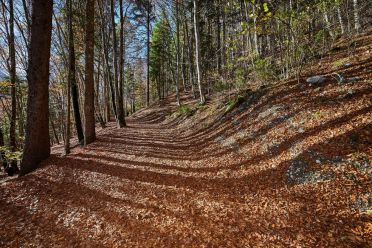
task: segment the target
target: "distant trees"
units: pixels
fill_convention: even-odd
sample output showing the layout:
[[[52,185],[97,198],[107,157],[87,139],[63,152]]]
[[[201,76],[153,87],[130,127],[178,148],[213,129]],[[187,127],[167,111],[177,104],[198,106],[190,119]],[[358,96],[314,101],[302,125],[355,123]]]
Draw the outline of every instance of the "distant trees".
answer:
[[[152,47],[150,55],[150,77],[156,84],[157,93],[159,100],[163,99],[169,90],[169,83],[172,77],[170,74],[169,64],[169,60],[172,60],[171,47],[171,32],[164,13],[163,13],[159,21],[155,25],[152,35]]]
[[[23,174],[33,170],[40,161],[49,156],[49,145],[64,143],[67,154],[70,148],[70,138],[76,135],[80,144],[89,144],[95,140],[95,125],[98,121],[102,127],[114,117],[119,128],[126,126],[125,117],[140,108],[162,100],[168,95],[175,93],[177,103],[181,106],[181,93],[191,91],[195,99],[204,104],[208,95],[222,91],[252,87],[275,80],[296,76],[300,78],[304,64],[321,56],[331,48],[337,38],[361,33],[371,26],[371,16],[372,2],[368,0],[318,0],[314,1],[222,0],[90,0],[83,1],[67,0],[54,2],[53,21],[54,26],[48,39],[50,24],[46,24],[51,12],[51,0],[41,1],[35,0],[31,1],[15,0],[0,0],[0,110],[3,115],[0,126],[3,136],[3,142],[0,146],[2,160],[16,170],[20,151],[25,151],[21,164]]]
[[[21,166],[20,175],[24,175],[29,172],[37,168],[40,162],[50,156],[49,119],[49,111],[48,107],[49,95],[49,63],[51,42],[52,16],[53,0],[34,0],[32,3],[32,23],[27,76],[29,89],[28,91],[27,110],[27,116],[26,133],[24,151]]]
[[[150,68],[150,52],[151,46],[150,42],[151,32],[151,22],[153,18],[153,1],[151,0],[135,0],[135,1],[137,8],[134,8],[134,18],[138,20],[139,19],[145,19],[146,27],[146,34],[147,38],[146,43],[147,52],[146,50],[147,56],[147,70],[146,89],[146,106],[148,107],[150,103],[150,74],[149,76]]]

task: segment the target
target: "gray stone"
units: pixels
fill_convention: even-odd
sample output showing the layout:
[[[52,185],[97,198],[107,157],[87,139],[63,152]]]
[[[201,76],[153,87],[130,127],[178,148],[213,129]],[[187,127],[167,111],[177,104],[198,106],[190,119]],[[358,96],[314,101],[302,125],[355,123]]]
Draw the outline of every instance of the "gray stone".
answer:
[[[353,65],[350,63],[346,63],[345,62],[344,67],[351,67]]]
[[[313,76],[306,79],[306,82],[310,84],[311,85],[316,85],[324,83],[326,79],[326,77],[322,75],[316,75],[318,76]]]
[[[317,171],[313,171],[309,170],[309,165],[304,161],[300,159],[295,159],[288,168],[286,174],[288,183],[293,184],[299,184],[314,183],[321,182],[325,181],[330,180],[335,176],[331,173],[324,173]]]
[[[350,83],[354,83],[359,81],[362,79],[359,77],[351,77],[353,78],[349,78],[347,81]]]
[[[221,142],[225,140],[226,139],[224,135],[220,135],[222,136],[217,136],[219,137],[215,138],[215,142]]]

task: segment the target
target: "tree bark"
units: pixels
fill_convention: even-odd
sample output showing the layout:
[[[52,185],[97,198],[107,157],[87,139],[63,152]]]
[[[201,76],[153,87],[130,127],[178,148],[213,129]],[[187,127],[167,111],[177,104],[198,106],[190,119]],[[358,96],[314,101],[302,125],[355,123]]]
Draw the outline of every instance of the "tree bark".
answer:
[[[85,52],[85,97],[84,106],[85,124],[84,145],[87,145],[91,143],[96,139],[95,128],[95,119],[94,96],[94,15],[95,7],[94,9],[95,0],[87,0],[86,5],[86,30],[85,45],[86,43]]]
[[[5,158],[5,154],[4,152],[0,150],[0,161],[4,169],[4,171],[7,166],[7,162]],[[1,149],[4,145],[4,138],[1,126],[0,127],[0,147]]]
[[[359,12],[358,8],[359,10],[358,0],[353,0],[354,14],[354,26],[357,33],[359,33],[361,28],[360,20],[359,16]]]
[[[150,103],[150,28],[151,8],[151,4],[150,0],[148,0],[147,3],[147,43],[147,74],[146,93],[146,107],[149,107]]]
[[[113,59],[114,75],[115,95],[116,93],[115,99],[116,97],[116,109],[117,117],[116,119],[118,128],[120,128],[124,127],[124,114],[122,100],[120,96],[120,88],[118,80],[118,73],[117,52],[117,45],[116,34],[115,13],[115,9],[114,2],[115,1],[111,0],[111,20],[113,32]]]
[[[179,34],[180,36],[179,27],[179,6],[178,1],[175,1],[176,13],[176,54],[176,83],[176,97],[177,105],[180,106],[181,104],[180,100],[179,85],[179,81],[180,75],[179,77],[180,57],[180,39]]]
[[[200,104],[204,104],[205,102],[205,98],[203,90],[201,77],[202,75],[201,71],[201,67],[200,40],[199,20],[199,12],[197,0],[193,0],[194,8],[194,18],[195,44],[196,58],[197,78],[200,96]]]
[[[125,127],[126,125],[125,121],[124,108],[123,101],[124,93],[123,95],[124,79],[124,25],[123,6],[123,0],[120,0],[120,26],[120,30],[119,59],[119,71],[120,69],[119,76],[119,85],[118,89],[119,93],[118,103],[120,110],[118,113],[120,113],[119,118],[119,127]]]
[[[68,43],[69,49],[69,73],[68,78],[70,86],[72,101],[73,108],[74,112],[75,126],[79,143],[82,145],[84,144],[84,133],[83,131],[81,117],[79,103],[79,97],[77,84],[76,80],[75,51],[74,40],[74,36],[72,24],[72,12],[73,14],[72,5],[73,7],[72,2],[74,0],[69,0],[71,5],[70,6],[69,12],[68,29],[68,35],[69,39]]]
[[[11,113],[9,135],[10,147],[12,152],[16,152],[16,127],[17,109],[16,86],[16,70],[15,49],[14,26],[14,17],[13,0],[9,0],[9,43],[10,67],[10,72],[11,94]],[[17,160],[12,160],[10,162],[14,172],[18,172]]]
[[[24,175],[36,169],[41,161],[49,157],[50,151],[49,122],[48,124],[49,112],[48,106],[49,98],[49,65],[51,41],[52,19],[53,0],[32,0],[32,17],[31,36],[27,76],[29,89],[28,93],[26,135],[23,157],[21,163],[21,168],[20,175]]]

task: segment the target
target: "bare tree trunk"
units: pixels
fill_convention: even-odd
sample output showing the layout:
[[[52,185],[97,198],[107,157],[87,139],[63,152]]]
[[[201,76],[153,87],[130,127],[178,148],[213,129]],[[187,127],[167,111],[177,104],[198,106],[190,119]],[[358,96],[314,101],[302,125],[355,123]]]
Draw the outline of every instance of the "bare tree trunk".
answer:
[[[120,111],[117,113],[120,113],[119,122],[120,122],[119,127],[126,127],[124,111],[123,99],[124,95],[123,93],[124,81],[124,25],[123,6],[123,0],[120,0],[120,29],[120,43],[119,48],[120,46],[119,57],[119,71],[120,69],[119,76],[119,94],[118,103]]]
[[[200,40],[199,21],[198,17],[199,13],[197,12],[199,12],[197,0],[193,0],[194,8],[194,20],[195,38],[195,42],[196,60],[197,76],[198,84],[200,95],[200,104],[204,104],[205,102],[205,98],[202,85],[201,76],[201,63],[200,44]]]
[[[180,56],[180,41],[179,34],[180,36],[179,27],[179,6],[178,1],[175,1],[176,13],[176,54],[176,93],[176,97],[177,105],[180,106],[181,104],[180,100],[179,85],[179,78]]]
[[[70,90],[74,75],[72,74],[74,70],[72,67],[74,54],[72,52],[71,46],[73,46],[73,42],[72,19],[72,0],[68,0],[67,3],[67,13],[68,31],[69,45],[69,69],[68,73],[67,92],[67,101],[66,122],[66,132],[65,137],[66,135],[65,148],[65,153],[66,155],[70,153],[70,128],[71,116],[70,118],[71,112],[70,113],[71,105],[71,97]]]
[[[105,128],[106,126],[106,124],[102,115],[101,110],[99,103],[99,99],[100,93],[99,95],[101,73],[101,60],[98,60],[97,70],[95,84],[96,84],[95,89],[95,98],[94,96],[95,108],[96,118],[97,120],[100,124],[101,128]]]
[[[5,170],[7,166],[7,162],[5,158],[5,154],[4,152],[0,150],[0,161],[4,169]],[[0,147],[3,147],[4,145],[4,138],[2,130],[0,125]]]
[[[84,145],[87,145],[91,143],[96,139],[95,128],[95,118],[94,95],[94,33],[94,9],[95,0],[87,0],[86,5],[86,20],[85,55],[85,95],[84,108],[85,124]]]
[[[359,10],[358,0],[353,0],[354,14],[354,26],[357,33],[361,32],[360,31],[361,26],[360,22],[359,13],[358,8]]]
[[[120,95],[120,88],[118,80],[118,73],[117,52],[117,45],[116,34],[115,13],[115,9],[114,2],[115,1],[111,0],[111,20],[113,32],[113,57],[114,77],[114,81],[116,97],[116,102],[117,124],[118,128],[120,128],[124,127],[124,113],[123,108],[122,99]]]
[[[25,143],[23,156],[21,164],[21,168],[20,175],[24,175],[36,169],[41,161],[49,157],[50,153],[49,122],[48,124],[49,114],[48,104],[49,98],[49,66],[51,39],[52,21],[52,16],[53,0],[32,0],[32,24],[28,70],[27,76],[29,89],[27,107],[27,119]]]
[[[342,14],[341,11],[340,6],[337,6],[337,12],[340,26],[341,30],[341,34],[344,34],[345,32],[345,28],[344,23],[342,18]]]
[[[10,66],[10,72],[11,94],[11,107],[10,130],[9,137],[10,141],[10,147],[12,152],[16,152],[16,126],[17,110],[16,87],[16,70],[15,49],[14,26],[14,17],[13,0],[9,0],[9,13],[10,17],[9,22],[9,44]],[[12,170],[18,173],[17,160],[12,160],[11,163]]]
[[[150,0],[148,0],[147,3],[147,43],[147,74],[146,93],[146,107],[149,107],[150,101],[150,28],[151,8],[151,4]]]
[[[103,52],[104,59],[107,84],[107,95],[111,95],[111,99],[112,107],[114,114],[115,118],[117,118],[116,105],[115,91],[115,87],[113,84],[112,80],[112,76],[110,68],[109,57],[108,47],[109,47],[106,29],[105,26],[106,21],[104,9],[103,10],[104,6],[102,3],[99,7],[100,11],[101,23],[101,33]],[[108,122],[110,119],[110,107],[108,103],[107,114],[106,112],[107,116],[106,117]],[[101,1],[97,2],[101,3]]]
[[[50,119],[50,126],[51,124],[53,134],[57,144],[61,144],[60,143],[57,131],[56,130],[54,123],[51,117]]]
[[[189,35],[188,25],[188,21],[186,21],[185,24],[185,30],[186,38],[188,42],[188,46],[189,70],[189,81],[193,95],[194,99],[196,99],[196,93],[194,83],[194,73],[193,54],[193,41],[192,36],[193,38],[192,31],[192,27],[191,30],[191,35]]]

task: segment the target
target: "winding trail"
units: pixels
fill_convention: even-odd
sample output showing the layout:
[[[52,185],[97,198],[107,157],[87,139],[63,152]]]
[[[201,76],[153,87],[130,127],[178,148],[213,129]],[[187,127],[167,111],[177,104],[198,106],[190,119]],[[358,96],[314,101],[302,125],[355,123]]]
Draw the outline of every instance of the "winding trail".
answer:
[[[350,208],[352,201],[351,194],[361,191],[359,186],[341,185],[339,179],[313,184],[291,185],[287,183],[286,175],[295,141],[308,141],[323,132],[323,138],[335,141],[344,139],[347,134],[329,135],[336,129],[344,128],[347,123],[357,120],[360,124],[357,128],[370,127],[370,122],[357,118],[370,115],[371,106],[360,105],[360,109],[344,115],[348,117],[330,120],[303,134],[284,135],[284,139],[277,149],[257,153],[277,130],[289,124],[277,120],[276,116],[269,117],[267,123],[257,124],[262,114],[266,99],[257,97],[254,103],[255,109],[243,112],[238,110],[226,115],[220,111],[210,120],[203,114],[197,114],[200,125],[196,126],[184,119],[167,117],[177,109],[173,101],[165,102],[164,106],[141,111],[127,121],[129,127],[118,130],[112,122],[107,128],[99,131],[97,141],[84,148],[76,147],[69,156],[61,157],[61,147],[54,148],[52,157],[45,161],[41,169],[22,178],[14,179],[0,185],[0,247],[36,246],[41,247],[270,247],[367,247],[371,241],[367,228],[371,219]],[[319,148],[321,142],[309,143],[306,149]],[[183,102],[196,104],[184,95]],[[297,108],[291,108],[294,116]],[[361,94],[362,99],[369,92]],[[240,140],[237,135],[244,136]]]

